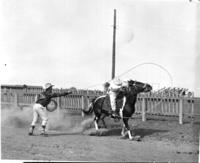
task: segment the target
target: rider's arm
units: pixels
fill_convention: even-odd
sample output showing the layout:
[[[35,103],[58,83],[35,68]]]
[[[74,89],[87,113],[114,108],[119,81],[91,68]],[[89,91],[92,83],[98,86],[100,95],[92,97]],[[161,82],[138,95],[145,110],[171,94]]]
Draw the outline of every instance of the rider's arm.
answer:
[[[66,91],[68,92],[58,93],[53,93],[49,95],[51,99],[52,98],[57,97],[65,96],[72,93],[71,91]]]

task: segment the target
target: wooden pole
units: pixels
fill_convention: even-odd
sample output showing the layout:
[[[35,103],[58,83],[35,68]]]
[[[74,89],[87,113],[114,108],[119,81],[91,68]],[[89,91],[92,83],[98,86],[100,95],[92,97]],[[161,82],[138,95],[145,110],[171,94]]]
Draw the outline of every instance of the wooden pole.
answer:
[[[114,18],[113,33],[113,41],[112,56],[112,74],[111,78],[112,80],[115,76],[115,57],[116,53],[115,55],[115,49],[116,35],[116,9],[114,9]]]

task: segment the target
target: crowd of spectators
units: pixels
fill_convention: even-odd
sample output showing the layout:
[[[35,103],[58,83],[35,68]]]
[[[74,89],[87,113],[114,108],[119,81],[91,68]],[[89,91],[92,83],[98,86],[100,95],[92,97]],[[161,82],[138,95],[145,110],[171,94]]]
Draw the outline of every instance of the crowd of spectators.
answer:
[[[160,89],[152,92],[152,94],[156,95],[169,96],[169,97],[172,96],[179,96],[192,97],[193,95],[193,93],[186,88],[172,87],[164,87]]]

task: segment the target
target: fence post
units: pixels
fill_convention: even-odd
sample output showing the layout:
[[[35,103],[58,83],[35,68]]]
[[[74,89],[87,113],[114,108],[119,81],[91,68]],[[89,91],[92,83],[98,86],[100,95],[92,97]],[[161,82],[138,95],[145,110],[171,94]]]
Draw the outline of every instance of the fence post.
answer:
[[[183,100],[181,96],[179,99],[179,124],[183,124]]]
[[[35,94],[34,100],[34,104],[39,98],[39,94]]]
[[[58,97],[58,99],[57,103],[58,101],[57,105],[58,103],[57,110],[57,114],[59,115],[60,114],[61,104],[61,97]]]
[[[142,121],[146,121],[146,99],[143,95],[142,102]]]
[[[19,107],[18,100],[18,94],[16,93],[14,93],[14,101],[13,106],[14,108],[18,108]]]
[[[164,97],[161,96],[160,98],[161,104],[161,114],[160,112],[161,116],[163,114],[165,114],[164,107]]]
[[[194,110],[194,97],[192,97],[191,102],[191,112],[192,124],[193,124],[195,119]]]
[[[86,107],[87,105],[87,109],[90,104],[90,97],[88,95],[87,100],[87,104]]]
[[[84,95],[82,95],[81,98],[81,114],[83,118],[84,116],[84,114],[82,110],[84,110]]]

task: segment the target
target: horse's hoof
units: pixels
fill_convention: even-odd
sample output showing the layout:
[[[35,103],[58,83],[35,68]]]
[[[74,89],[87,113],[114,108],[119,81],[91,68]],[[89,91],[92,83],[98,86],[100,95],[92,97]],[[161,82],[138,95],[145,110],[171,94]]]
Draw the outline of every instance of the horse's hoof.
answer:
[[[139,136],[135,136],[130,139],[132,142],[132,140],[137,141],[141,141],[141,137]]]
[[[131,141],[135,140],[134,139],[133,137],[128,139]]]

